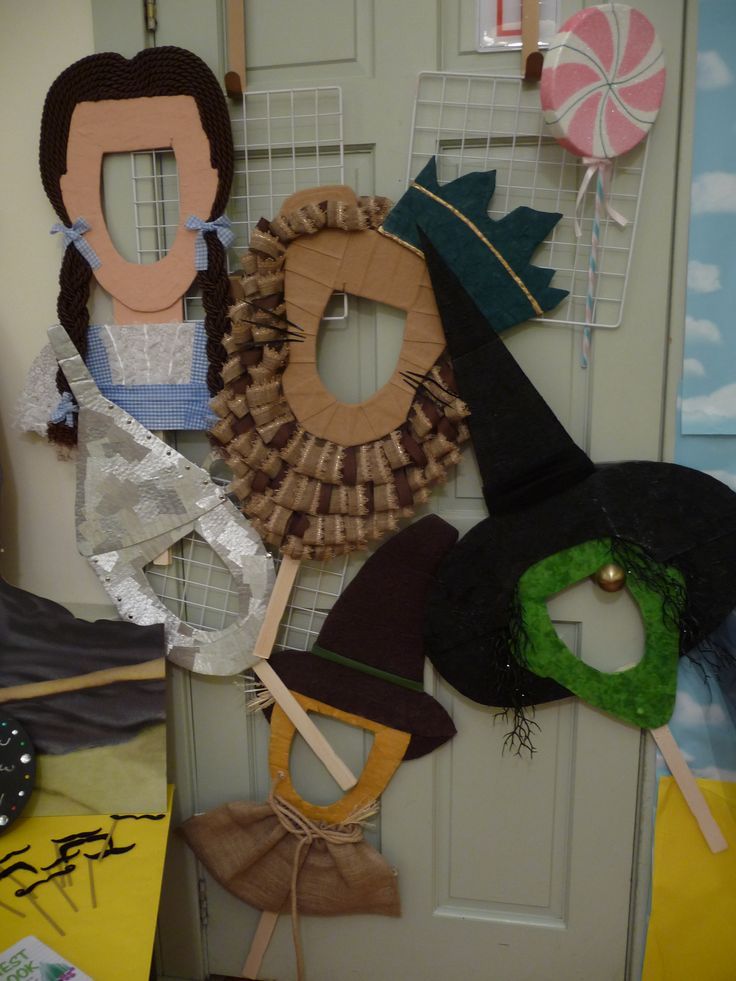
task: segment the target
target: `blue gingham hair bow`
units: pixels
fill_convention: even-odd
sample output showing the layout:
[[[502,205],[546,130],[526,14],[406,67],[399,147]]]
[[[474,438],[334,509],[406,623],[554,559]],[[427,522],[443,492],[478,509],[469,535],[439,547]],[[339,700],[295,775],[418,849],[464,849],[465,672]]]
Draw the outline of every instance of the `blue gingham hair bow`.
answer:
[[[74,401],[70,392],[64,392],[58,404],[52,413],[50,421],[53,423],[64,423],[68,428],[72,428],[74,424],[73,415],[79,411],[79,407]]]
[[[50,230],[50,234],[62,233],[64,238],[64,245],[65,251],[71,243],[77,249],[93,270],[101,267],[101,262],[94,250],[83,237],[91,228],[84,218],[79,217],[70,227],[56,222]]]
[[[190,230],[197,232],[195,243],[195,267],[199,272],[207,269],[208,261],[207,248],[203,233],[214,231],[224,248],[228,248],[235,240],[234,234],[231,230],[231,221],[225,214],[212,221],[205,221],[191,214],[186,220],[185,227]]]

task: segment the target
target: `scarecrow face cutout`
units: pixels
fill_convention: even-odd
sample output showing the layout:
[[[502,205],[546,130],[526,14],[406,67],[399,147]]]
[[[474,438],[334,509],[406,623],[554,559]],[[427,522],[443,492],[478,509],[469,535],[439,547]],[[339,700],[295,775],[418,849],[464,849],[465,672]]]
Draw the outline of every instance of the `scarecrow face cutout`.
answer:
[[[428,515],[391,538],[370,557],[333,606],[311,651],[282,651],[271,654],[270,663],[304,709],[373,733],[373,744],[357,784],[335,803],[322,807],[305,800],[295,788],[288,770],[295,730],[277,704],[270,710],[269,763],[273,786],[267,803],[232,802],[190,819],[181,827],[187,841],[213,876],[233,894],[259,909],[281,911],[291,902],[292,913],[335,915],[353,912],[399,915],[397,873],[363,838],[362,823],[377,810],[376,802],[402,761],[424,755],[448,741],[455,733],[454,723],[439,702],[423,690],[424,653],[422,635],[428,589],[440,559],[458,538],[455,529],[435,515]]]
[[[431,573],[457,537],[455,530],[440,518],[431,514],[395,535],[372,555],[332,608],[311,651],[282,651],[273,653],[269,662],[305,709],[373,733],[373,744],[357,785],[334,804],[322,808],[303,800],[294,788],[288,772],[294,729],[277,704],[272,711],[269,761],[273,780],[278,780],[278,793],[313,820],[339,823],[360,808],[377,800],[403,759],[417,758],[445,743],[455,732],[453,722],[438,701],[423,691],[424,654],[422,640],[426,592],[431,584]]]
[[[72,113],[67,149],[66,172],[60,179],[62,197],[67,211],[74,219],[81,215],[91,227],[85,238],[101,262],[95,273],[97,280],[116,300],[119,308],[148,313],[165,311],[167,315],[177,316],[173,309],[193,281],[195,236],[181,226],[189,214],[204,218],[210,213],[218,189],[218,175],[210,160],[210,145],[202,126],[194,97],[185,95],[151,97],[80,102]],[[126,261],[113,246],[106,224],[101,196],[102,159],[106,153],[128,152],[169,148],[176,154],[180,208],[179,226],[172,248],[164,258],[150,265],[140,265]],[[136,316],[116,311],[116,320],[123,322]]]
[[[295,788],[290,774],[289,763],[290,755],[296,729],[277,703],[274,707],[271,717],[271,729],[269,747],[269,766],[271,778],[277,789],[278,794],[311,820],[335,824],[345,823],[356,813],[379,798],[403,759],[411,739],[410,734],[350,713],[294,692],[296,699],[307,712],[312,712],[373,733],[373,744],[357,783],[337,801],[325,806],[316,805],[304,799]]]

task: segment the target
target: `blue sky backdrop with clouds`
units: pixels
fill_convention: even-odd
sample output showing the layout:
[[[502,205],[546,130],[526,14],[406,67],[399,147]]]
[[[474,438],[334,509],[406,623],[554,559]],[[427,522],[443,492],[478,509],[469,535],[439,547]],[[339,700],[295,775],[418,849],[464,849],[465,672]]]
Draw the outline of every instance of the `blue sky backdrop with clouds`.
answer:
[[[731,0],[705,0],[700,5],[692,192],[691,197],[686,333],[681,406],[682,433],[736,435],[736,112],[736,56],[733,43],[736,36],[736,4]],[[736,460],[733,466],[719,468],[736,471]],[[736,443],[727,448],[736,452]]]
[[[688,300],[681,408],[681,425],[676,448],[676,462],[710,473],[736,491],[736,252],[736,47],[736,2],[732,0],[700,0],[695,135],[688,279]],[[716,672],[710,669],[705,672],[688,658],[680,658],[677,703],[669,726],[696,776],[736,782],[736,666]],[[736,611],[716,633],[716,642],[736,656]],[[660,758],[658,772],[667,772]]]

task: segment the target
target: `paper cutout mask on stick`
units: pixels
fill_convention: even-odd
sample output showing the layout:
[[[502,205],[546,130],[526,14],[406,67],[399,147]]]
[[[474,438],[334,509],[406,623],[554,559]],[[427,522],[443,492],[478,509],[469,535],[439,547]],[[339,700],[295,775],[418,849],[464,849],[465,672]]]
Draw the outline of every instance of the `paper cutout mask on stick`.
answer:
[[[272,708],[269,765],[274,788],[268,804],[230,803],[184,823],[182,830],[187,841],[215,878],[235,895],[262,910],[324,915],[365,912],[399,915],[399,902],[395,871],[362,838],[361,819],[375,812],[377,799],[403,760],[422,756],[446,742],[456,732],[451,719],[439,703],[423,691],[422,629],[427,591],[438,562],[456,540],[456,530],[433,514],[409,526],[378,549],[335,603],[311,652],[284,651],[272,654],[271,664],[306,709],[373,732],[374,742],[357,784],[335,803],[325,806],[314,805],[298,795],[288,771],[294,728],[277,705]]]
[[[229,357],[223,369],[224,390],[212,403],[221,420],[212,430],[235,477],[231,488],[265,540],[293,558],[311,557],[323,559],[361,547],[395,529],[398,517],[409,516],[460,457],[458,447],[467,437],[464,406],[453,395],[441,328],[424,261],[376,232],[390,204],[383,198],[357,198],[348,187],[323,187],[301,192],[288,199],[274,222],[260,221],[244,259],[243,300],[231,311],[233,330],[225,342]],[[317,339],[326,304],[336,290],[388,304],[406,312],[404,340],[396,369],[387,383],[362,404],[343,404],[321,383],[316,366]]]
[[[227,106],[216,78],[201,60],[188,51],[173,47],[148,48],[129,60],[116,53],[94,54],[73,64],[59,76],[48,92],[41,121],[40,165],[44,188],[61,222],[54,230],[63,234],[65,248],[60,277],[58,316],[82,356],[87,359],[88,296],[92,276],[112,296],[117,323],[148,325],[183,320],[182,298],[196,277],[201,288],[206,319],[191,347],[191,383],[201,386],[196,376],[202,366],[196,342],[205,339],[208,359],[207,386],[213,395],[221,386],[219,372],[225,357],[221,342],[225,330],[228,284],[225,251],[233,236],[223,215],[233,175],[233,147]],[[175,238],[166,256],[153,264],[127,262],[117,251],[107,230],[101,197],[102,160],[105,154],[171,148],[176,155],[180,209]],[[49,426],[50,438],[63,443],[75,442],[76,427],[68,396]],[[163,401],[170,392],[157,383],[139,385],[138,408],[145,414],[147,400]],[[174,412],[167,428],[189,421]],[[61,395],[69,392],[61,374],[57,380]],[[207,391],[194,393],[202,403]]]
[[[460,691],[481,703],[510,708],[516,713],[517,735],[525,739],[524,714],[529,705],[563,697],[569,691],[620,718],[651,729],[667,722],[674,704],[677,658],[706,637],[736,604],[736,494],[713,477],[677,465],[638,461],[596,465],[575,445],[455,277],[425,239],[428,261],[460,392],[471,409],[470,426],[490,515],[472,529],[442,562],[428,607],[427,653],[441,674]],[[578,662],[555,635],[545,604],[547,597],[586,577],[608,561],[621,565],[645,623],[645,655],[635,668],[610,675]]]
[[[273,565],[256,533],[207,474],[149,432],[132,417],[102,397],[83,362],[61,326],[50,328],[49,336],[63,372],[79,405],[80,448],[77,469],[77,542],[80,553],[87,557],[122,617],[140,624],[165,623],[168,657],[181,666],[200,673],[225,675],[237,673],[253,665],[252,648],[264,615],[273,581]],[[209,631],[190,626],[167,609],[154,593],[145,575],[144,567],[190,531],[200,533],[232,574],[241,605],[237,620],[223,630]]]

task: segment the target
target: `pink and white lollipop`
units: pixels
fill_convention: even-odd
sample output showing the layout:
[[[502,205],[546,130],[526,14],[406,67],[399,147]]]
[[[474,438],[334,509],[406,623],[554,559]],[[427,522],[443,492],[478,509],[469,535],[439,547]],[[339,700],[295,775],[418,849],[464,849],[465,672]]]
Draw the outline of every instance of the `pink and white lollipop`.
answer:
[[[607,196],[613,158],[629,151],[644,139],[655,120],[662,102],[665,79],[664,57],[662,47],[651,23],[641,12],[629,6],[612,3],[604,7],[586,8],[568,19],[550,43],[541,77],[540,96],[544,119],[549,130],[563,147],[582,158],[587,167],[577,197],[575,223],[576,235],[581,236],[580,214],[591,177],[597,175],[581,361],[583,368],[589,365],[592,326],[594,322],[601,222],[604,212],[619,225],[626,225],[626,219],[611,207]]]
[[[579,156],[598,159],[608,159],[626,153],[644,139],[655,120],[662,102],[665,80],[664,57],[662,47],[651,22],[639,11],[626,5],[611,4],[604,7],[587,8],[572,16],[552,40],[545,59],[540,88],[540,97],[545,120],[550,131],[566,149]]]

